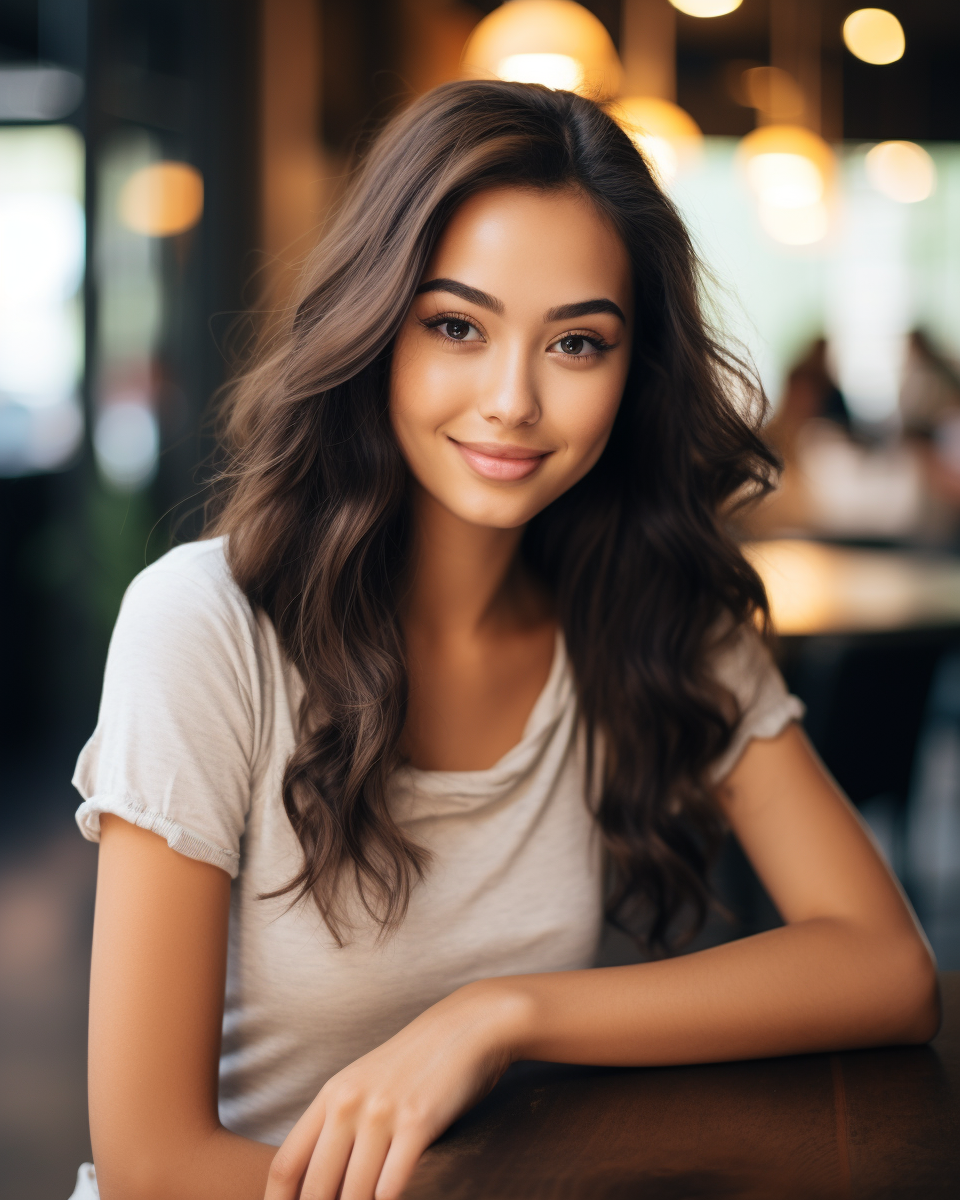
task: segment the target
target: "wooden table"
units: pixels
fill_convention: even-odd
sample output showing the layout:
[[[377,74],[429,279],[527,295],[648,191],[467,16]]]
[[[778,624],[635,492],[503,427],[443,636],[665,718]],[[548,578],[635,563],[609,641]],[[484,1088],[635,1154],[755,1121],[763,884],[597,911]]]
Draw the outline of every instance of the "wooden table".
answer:
[[[748,1200],[850,1200],[909,1197],[925,1200],[960,1196],[960,971],[942,975],[945,1011],[944,1029],[932,1045],[667,1069],[593,1069],[522,1063],[481,1103],[427,1152],[405,1196],[409,1200],[688,1200],[711,1197]]]

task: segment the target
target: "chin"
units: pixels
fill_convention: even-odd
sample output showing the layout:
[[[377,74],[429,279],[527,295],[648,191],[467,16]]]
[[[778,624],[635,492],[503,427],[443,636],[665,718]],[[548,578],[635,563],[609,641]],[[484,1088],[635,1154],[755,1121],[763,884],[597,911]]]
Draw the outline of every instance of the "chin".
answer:
[[[460,497],[460,503],[447,505],[450,511],[463,522],[488,528],[513,529],[525,525],[543,506],[529,499],[521,503],[518,498],[507,499],[500,496],[465,505]]]
[[[471,524],[494,529],[514,529],[525,525],[535,514],[537,510],[526,510],[522,513],[484,510],[468,512],[463,511],[456,514],[463,520]]]

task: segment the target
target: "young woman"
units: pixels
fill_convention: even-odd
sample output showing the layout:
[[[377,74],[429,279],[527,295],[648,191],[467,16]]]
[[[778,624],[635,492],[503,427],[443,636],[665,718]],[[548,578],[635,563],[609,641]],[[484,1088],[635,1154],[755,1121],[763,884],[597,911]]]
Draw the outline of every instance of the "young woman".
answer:
[[[733,507],[765,488],[774,463],[755,429],[761,413],[748,376],[705,331],[694,255],[682,224],[623,131],[591,101],[534,86],[470,82],[442,86],[409,108],[379,137],[309,271],[287,335],[234,389],[220,511],[205,540],[173,550],[130,585],[111,646],[99,724],[77,767],[81,829],[101,841],[91,999],[90,1110],[96,1169],[103,1200],[394,1200],[426,1147],[518,1058],[621,1065],[676,1064],[929,1039],[939,1023],[934,963],[911,913],[856,817],[810,751],[761,636],[767,614],[762,587],[726,528]],[[784,917],[783,928],[683,957],[660,955],[685,919],[703,917],[709,857],[727,826],[735,832]],[[651,962],[592,969],[604,914],[645,929]]]

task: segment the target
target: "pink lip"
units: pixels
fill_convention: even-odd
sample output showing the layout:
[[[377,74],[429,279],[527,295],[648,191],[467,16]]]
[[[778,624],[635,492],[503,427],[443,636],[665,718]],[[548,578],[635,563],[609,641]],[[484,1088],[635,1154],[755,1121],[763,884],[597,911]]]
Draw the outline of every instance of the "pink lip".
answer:
[[[530,476],[551,452],[513,445],[494,443],[463,443],[450,438],[471,468],[484,478],[499,481],[516,481]]]

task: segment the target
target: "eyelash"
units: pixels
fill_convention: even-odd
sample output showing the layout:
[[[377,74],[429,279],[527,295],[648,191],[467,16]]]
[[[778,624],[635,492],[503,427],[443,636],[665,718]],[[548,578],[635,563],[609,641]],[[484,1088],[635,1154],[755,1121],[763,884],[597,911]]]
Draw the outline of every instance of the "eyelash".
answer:
[[[595,348],[592,354],[585,354],[573,355],[565,354],[561,356],[568,359],[582,359],[597,356],[601,356],[611,349],[612,345],[596,334],[579,331],[571,331],[562,335],[550,345],[555,345],[559,342],[568,338],[580,338]]]
[[[448,343],[463,344],[461,340],[453,338],[439,332],[440,327],[450,322],[462,322],[483,335],[476,323],[464,314],[455,312],[445,312],[426,319],[420,319],[421,325]],[[602,355],[612,348],[611,344],[595,333],[573,330],[560,335],[550,346],[556,345],[567,338],[579,337],[594,347],[593,354],[563,354],[559,356],[576,361]]]
[[[421,325],[425,328],[436,333],[443,340],[448,342],[459,343],[460,339],[452,338],[439,332],[439,327],[447,323],[458,322],[469,325],[471,329],[481,332],[476,323],[464,314],[455,312],[445,312],[430,318],[420,320]]]

